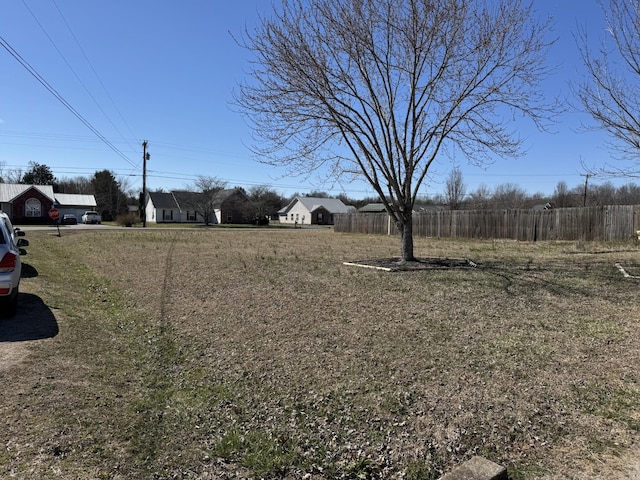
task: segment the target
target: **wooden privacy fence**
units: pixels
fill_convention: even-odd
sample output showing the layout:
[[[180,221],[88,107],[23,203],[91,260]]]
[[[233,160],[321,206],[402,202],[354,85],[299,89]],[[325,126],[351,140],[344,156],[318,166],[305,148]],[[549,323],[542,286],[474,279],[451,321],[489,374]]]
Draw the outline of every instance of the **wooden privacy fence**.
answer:
[[[627,239],[634,237],[640,228],[640,205],[613,205],[578,208],[563,208],[547,210],[505,209],[499,210],[472,210],[417,212],[413,214],[413,231],[415,236],[466,238],[496,238],[526,241],[561,240],[607,241]],[[334,228],[335,232],[396,235],[398,232],[394,223],[386,213],[334,214]]]

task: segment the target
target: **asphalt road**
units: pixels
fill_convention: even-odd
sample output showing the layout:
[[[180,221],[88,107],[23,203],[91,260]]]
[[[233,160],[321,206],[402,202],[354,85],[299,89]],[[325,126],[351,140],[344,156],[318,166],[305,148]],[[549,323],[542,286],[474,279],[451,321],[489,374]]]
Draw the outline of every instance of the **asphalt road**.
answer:
[[[136,227],[124,227],[100,224],[84,224],[80,223],[75,225],[58,225],[61,232],[65,230],[76,229],[109,229],[132,228]],[[17,227],[26,232],[31,231],[36,231],[49,230],[57,233],[56,225],[14,225],[14,227]]]

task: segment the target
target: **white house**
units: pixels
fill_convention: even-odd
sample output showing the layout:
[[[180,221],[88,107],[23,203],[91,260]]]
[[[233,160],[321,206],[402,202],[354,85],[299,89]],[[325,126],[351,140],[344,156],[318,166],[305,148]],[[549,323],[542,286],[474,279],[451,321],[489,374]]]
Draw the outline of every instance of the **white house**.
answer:
[[[354,207],[345,205],[341,200],[333,198],[324,198],[297,196],[289,204],[278,212],[280,223],[287,224],[310,225],[308,224],[327,225],[334,225],[334,214],[351,213],[356,211]]]
[[[202,221],[202,217],[198,215],[193,207],[191,209],[181,205],[176,197],[175,192],[148,192],[146,202],[145,212],[147,221],[155,223],[180,223],[197,222]]]
[[[149,192],[145,209],[147,221],[157,223],[199,223],[204,221],[202,213],[196,210],[202,202],[203,193],[184,191],[173,191],[168,193],[162,192]],[[209,222],[214,224],[249,223],[253,218],[253,211],[251,203],[245,194],[239,188],[220,190],[212,200]]]

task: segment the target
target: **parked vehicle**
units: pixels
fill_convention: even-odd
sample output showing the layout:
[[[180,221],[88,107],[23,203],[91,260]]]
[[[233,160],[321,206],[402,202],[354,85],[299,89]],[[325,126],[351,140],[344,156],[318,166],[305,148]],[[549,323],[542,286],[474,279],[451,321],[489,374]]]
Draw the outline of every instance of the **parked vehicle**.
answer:
[[[82,223],[87,224],[100,224],[102,219],[101,218],[100,214],[96,211],[86,211],[82,216]]]
[[[28,241],[17,237],[21,237],[26,234],[18,228],[13,227],[9,218],[4,212],[0,211],[0,314],[7,314],[10,316],[16,315],[19,286],[21,275],[21,259],[20,261],[21,250],[28,245]]]
[[[61,221],[62,224],[70,225],[74,225],[77,224],[77,219],[75,215],[73,214],[64,214]]]

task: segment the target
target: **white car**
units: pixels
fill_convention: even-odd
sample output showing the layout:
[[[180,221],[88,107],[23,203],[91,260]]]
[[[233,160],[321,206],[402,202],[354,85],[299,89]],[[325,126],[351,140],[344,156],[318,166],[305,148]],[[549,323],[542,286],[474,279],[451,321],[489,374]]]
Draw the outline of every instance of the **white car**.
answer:
[[[0,316],[5,315],[13,316],[16,312],[19,286],[21,274],[21,267],[20,252],[22,247],[28,246],[28,241],[19,237],[24,236],[24,233],[18,228],[13,227],[9,218],[4,212],[0,211]]]
[[[86,211],[82,216],[82,223],[85,224],[100,224],[101,222],[101,215],[96,211]]]

